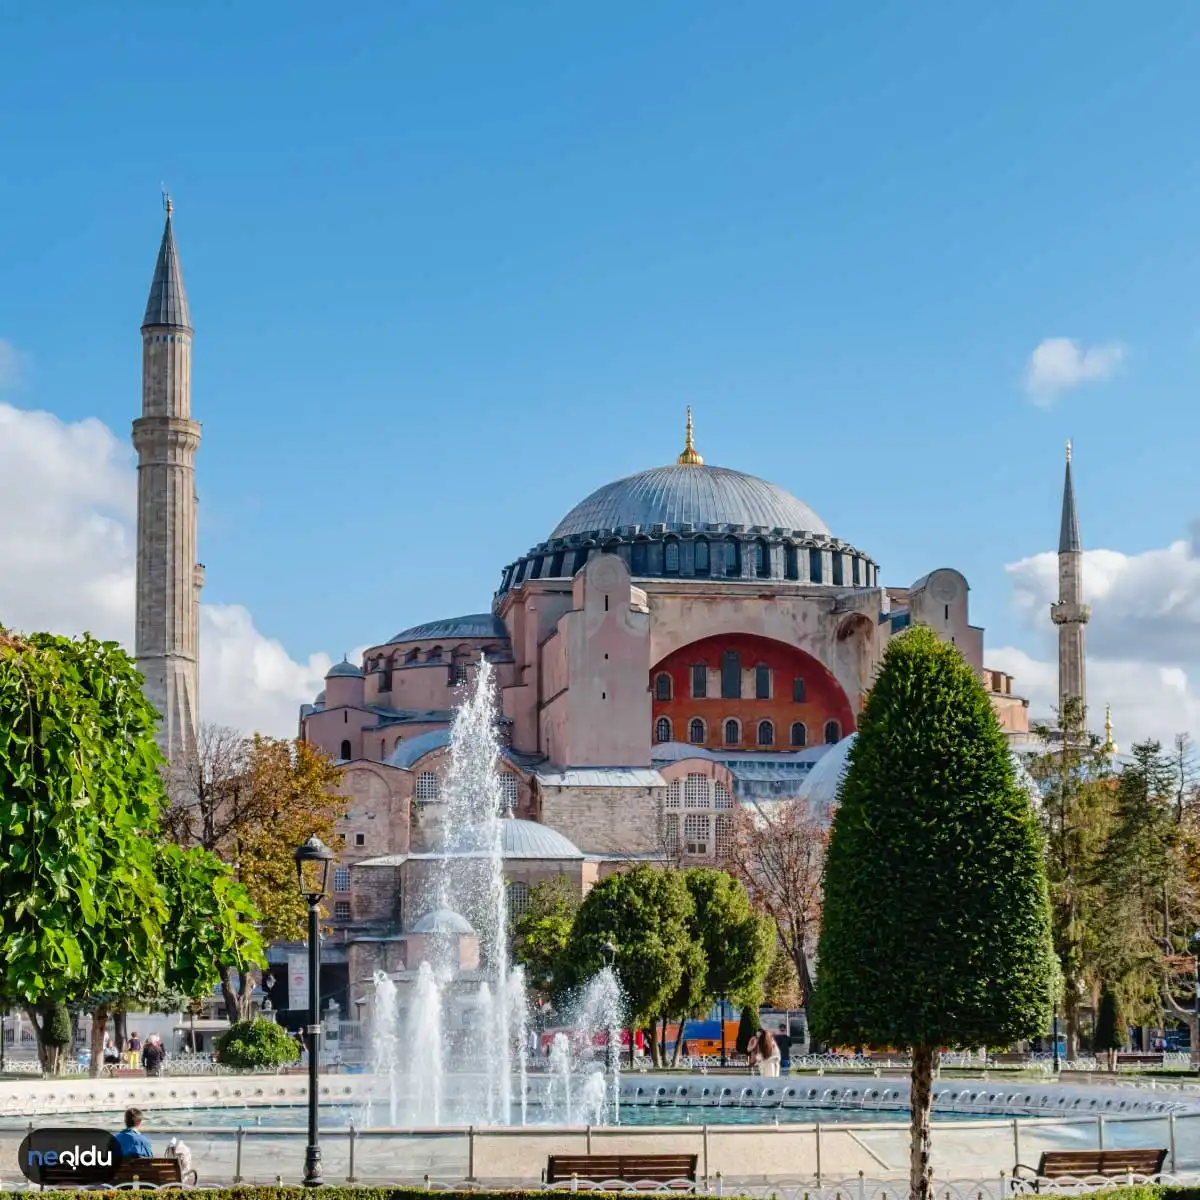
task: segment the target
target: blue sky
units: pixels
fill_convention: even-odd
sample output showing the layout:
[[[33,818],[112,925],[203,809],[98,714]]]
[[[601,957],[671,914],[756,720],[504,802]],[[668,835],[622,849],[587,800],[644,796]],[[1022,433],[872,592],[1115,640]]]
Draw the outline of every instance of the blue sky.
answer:
[[[601,482],[674,459],[690,402],[705,459],[776,480],[810,503],[836,532],[871,553],[898,586],[942,564],[963,570],[991,645],[1022,637],[1005,564],[1054,546],[1064,438],[1074,437],[1084,542],[1133,554],[1182,538],[1196,513],[1199,179],[1193,124],[1200,109],[1200,12],[1188,6],[901,3],[449,3],[98,5],[7,5],[1,51],[0,331],[24,364],[3,399],[72,420],[95,415],[124,437],[139,405],[139,325],[161,227],[160,181],[170,186],[195,329],[194,414],[205,423],[199,470],[207,601],[241,603],[295,654],[372,643],[415,621],[486,608],[503,565],[546,536],[564,512]],[[1036,405],[1021,384],[1033,348],[1052,336],[1121,349],[1119,370]]]

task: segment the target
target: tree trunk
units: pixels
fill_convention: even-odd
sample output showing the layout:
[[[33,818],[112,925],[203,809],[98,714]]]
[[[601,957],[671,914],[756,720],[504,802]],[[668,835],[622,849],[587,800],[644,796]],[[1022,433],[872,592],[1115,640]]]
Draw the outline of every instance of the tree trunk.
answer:
[[[122,1008],[113,1013],[114,1031],[114,1041],[118,1050],[123,1053],[125,1049],[127,1040],[127,1028],[126,1013]]]
[[[686,1018],[679,1017],[678,1031],[671,1057],[671,1067],[678,1067],[680,1061],[682,1044],[684,1040],[683,1035]]]
[[[1065,1007],[1065,1057],[1067,1062],[1073,1062],[1077,1060],[1079,1055],[1078,1038],[1078,1003],[1074,996],[1074,989],[1069,989]]]
[[[651,1061],[651,1065],[656,1068],[661,1068],[662,1065],[661,1060],[660,1045],[658,1037],[658,1023],[657,1018],[651,1018],[647,1031],[650,1041]]]
[[[239,1020],[246,1021],[250,1020],[252,1016],[252,994],[256,981],[254,973],[248,969],[240,973],[238,995],[238,1006]]]
[[[48,1044],[45,1039],[46,1028],[50,1022],[50,1014],[44,1009],[40,1010],[34,1007],[27,1007],[25,1011],[33,1027],[36,1036],[39,1061],[44,1076],[57,1076],[60,1072],[62,1053],[62,1046]]]
[[[91,1042],[91,1052],[89,1068],[89,1074],[91,1078],[97,1078],[103,1066],[103,1051],[109,1013],[107,1005],[101,1005],[95,1011],[92,1019]]]
[[[910,1200],[932,1200],[931,1139],[931,1116],[933,1071],[936,1048],[928,1045],[912,1046],[912,1058],[910,1104],[911,1113],[910,1136]]]
[[[232,1025],[240,1020],[238,994],[233,985],[232,978],[235,968],[231,966],[224,966],[221,971],[221,988],[226,1010],[226,1016]]]

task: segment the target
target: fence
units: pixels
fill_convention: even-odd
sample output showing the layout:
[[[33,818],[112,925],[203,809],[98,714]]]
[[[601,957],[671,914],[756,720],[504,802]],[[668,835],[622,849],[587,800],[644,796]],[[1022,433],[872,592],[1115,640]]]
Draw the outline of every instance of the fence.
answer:
[[[886,1123],[560,1127],[385,1129],[342,1128],[321,1133],[325,1175],[327,1182],[461,1181],[537,1185],[549,1154],[695,1153],[702,1184],[710,1191],[766,1187],[775,1192],[790,1181],[807,1190],[841,1188],[841,1200],[854,1200],[846,1180],[873,1188],[863,1200],[884,1200],[879,1190],[906,1177],[908,1168],[908,1122]],[[935,1122],[933,1142],[934,1176],[957,1189],[968,1180],[992,1197],[1018,1161],[1035,1167],[1044,1150],[1164,1146],[1168,1152],[1165,1170],[1173,1176],[1200,1170],[1200,1117],[1199,1113],[1113,1118],[965,1120]],[[159,1153],[172,1135],[186,1142],[203,1183],[299,1181],[307,1136],[301,1127],[273,1128],[250,1123],[232,1127],[194,1126],[163,1113],[160,1121],[150,1114],[145,1131]],[[18,1180],[16,1153],[25,1125],[0,1131],[0,1181]]]

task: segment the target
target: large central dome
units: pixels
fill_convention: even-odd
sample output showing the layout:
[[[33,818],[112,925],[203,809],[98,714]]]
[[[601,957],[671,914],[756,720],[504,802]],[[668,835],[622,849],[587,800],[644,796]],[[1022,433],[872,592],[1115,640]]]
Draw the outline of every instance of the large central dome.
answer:
[[[602,486],[576,505],[554,528],[552,539],[636,525],[647,530],[658,524],[674,530],[685,524],[702,531],[707,525],[757,527],[829,535],[829,528],[809,506],[776,484],[726,468],[694,465],[671,465],[648,470]]]

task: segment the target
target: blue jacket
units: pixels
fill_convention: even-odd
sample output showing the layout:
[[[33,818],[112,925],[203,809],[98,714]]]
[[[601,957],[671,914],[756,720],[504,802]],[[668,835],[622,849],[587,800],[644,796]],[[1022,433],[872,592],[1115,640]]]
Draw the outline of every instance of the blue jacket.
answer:
[[[124,1158],[152,1158],[153,1154],[150,1144],[146,1138],[139,1130],[132,1128],[126,1128],[115,1135],[115,1140]]]

